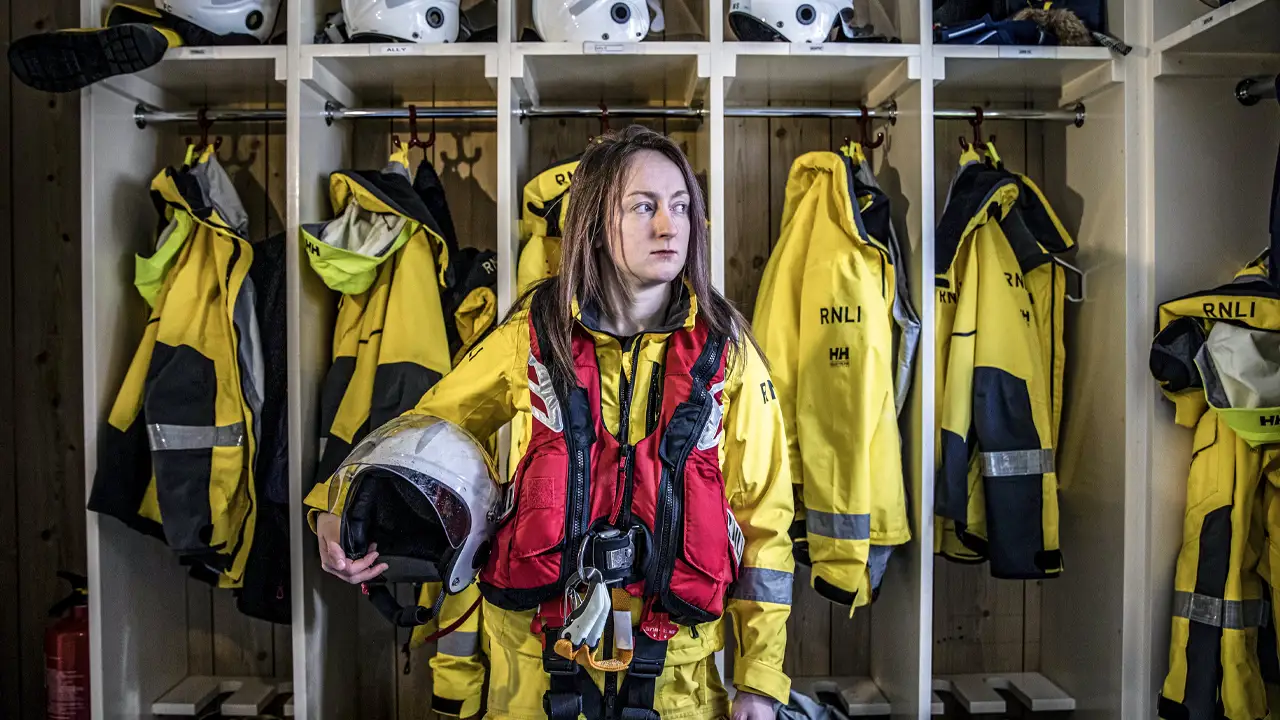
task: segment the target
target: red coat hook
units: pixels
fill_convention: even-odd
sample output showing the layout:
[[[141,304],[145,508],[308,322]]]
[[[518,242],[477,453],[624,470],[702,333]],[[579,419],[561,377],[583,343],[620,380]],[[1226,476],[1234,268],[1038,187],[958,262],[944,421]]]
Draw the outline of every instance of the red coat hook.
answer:
[[[425,143],[420,140],[417,129],[417,109],[415,105],[408,106],[409,113],[410,135],[409,148],[420,148],[424,150],[433,147],[436,140],[436,133],[433,125],[430,135]]]
[[[203,150],[209,143],[209,130],[212,124],[207,115],[208,110],[207,107],[200,107],[197,112],[197,125],[201,132],[198,149]],[[222,137],[216,137],[213,146],[215,151],[221,148]],[[193,144],[192,138],[186,138],[188,146]]]
[[[874,141],[869,139],[870,133],[869,129],[871,120],[868,108],[864,105],[860,105],[860,116],[858,122],[861,132],[861,144],[864,149],[875,149],[881,147],[884,143],[886,138],[884,131],[878,131]]]
[[[984,113],[982,107],[975,106],[972,108],[976,116],[968,120],[973,133],[972,147],[977,148],[982,146],[981,132],[984,119]],[[970,146],[969,140],[962,136],[959,139],[959,143],[962,150],[968,150]]]

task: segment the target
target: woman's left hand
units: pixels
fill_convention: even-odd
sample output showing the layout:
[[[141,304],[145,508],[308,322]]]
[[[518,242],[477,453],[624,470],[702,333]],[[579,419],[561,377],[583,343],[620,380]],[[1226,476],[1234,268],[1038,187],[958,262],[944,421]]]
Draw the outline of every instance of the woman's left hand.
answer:
[[[775,719],[774,703],[773,699],[747,691],[739,690],[736,694],[732,707],[731,720],[771,720]]]

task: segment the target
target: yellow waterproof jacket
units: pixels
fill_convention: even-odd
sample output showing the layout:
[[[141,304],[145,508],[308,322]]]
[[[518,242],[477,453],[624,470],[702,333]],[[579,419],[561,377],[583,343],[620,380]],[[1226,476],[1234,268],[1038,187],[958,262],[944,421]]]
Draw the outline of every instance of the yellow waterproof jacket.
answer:
[[[481,601],[478,585],[473,583],[459,593],[446,596],[442,604],[439,617],[425,625],[413,629],[410,642],[410,648],[421,648],[432,634],[455,625],[462,618],[456,629],[441,637],[435,642],[435,652],[429,663],[433,673],[431,710],[439,715],[467,718],[479,713],[487,672],[488,645],[481,631],[482,615],[481,607],[471,608]],[[425,583],[417,603],[423,607],[432,607],[442,587],[441,583]]]
[[[763,360],[750,347],[733,364],[725,389],[725,430],[720,452],[728,500],[746,540],[739,583],[730,590],[727,608],[738,641],[733,680],[738,687],[786,701],[790,682],[782,670],[793,567],[788,531],[794,512],[786,455],[786,436],[780,407]],[[522,313],[500,326],[424,397],[413,411],[440,417],[458,424],[477,437],[488,437],[519,413],[530,413],[528,366],[530,341],[527,314]],[[632,395],[631,427],[647,427],[651,379],[662,365],[669,333],[694,321],[697,299],[693,299],[686,308],[674,307],[663,329],[645,333],[625,350],[619,340],[596,328],[584,325],[595,339],[601,376],[603,422],[613,432],[619,428],[624,372]],[[500,665],[505,657],[525,657],[541,668],[542,640],[531,632],[532,612],[508,612],[485,602],[482,624],[489,642],[495,646],[491,655],[491,688],[506,683],[512,668]],[[667,667],[701,661],[723,647],[723,629],[718,623],[700,626],[696,637],[684,626],[668,644]],[[305,501],[312,508],[327,509],[328,487],[316,487]],[[635,600],[632,621],[638,624],[641,602]],[[632,367],[640,368],[636,377],[629,377]],[[679,689],[659,689],[659,695]],[[341,503],[329,511],[341,512]]]
[[[247,238],[247,216],[226,174],[208,149],[191,168],[164,169],[151,183],[152,196],[165,224],[151,256],[136,258],[136,286],[151,308],[149,323],[99,437],[99,465],[88,508],[115,516],[138,530],[163,538],[186,563],[215,577],[221,587],[240,587],[254,532],[256,492],[253,476],[258,438],[257,420],[265,385],[250,269],[254,252]]]
[[[341,293],[333,339],[333,360],[321,396],[321,459],[315,480],[325,480],[365,434],[409,409],[452,367],[440,291],[450,283],[449,266],[454,252],[409,180],[406,151],[397,151],[383,171],[340,171],[330,177],[331,199],[336,218],[326,223],[304,225],[300,234],[311,266],[330,288]]]
[[[1222,286],[1170,300],[1160,306],[1149,366],[1164,393],[1176,404],[1176,423],[1195,429],[1188,481],[1184,536],[1175,567],[1169,670],[1159,695],[1159,716],[1170,720],[1201,717],[1258,718],[1269,716],[1263,668],[1275,662],[1273,643],[1259,643],[1260,628],[1274,621],[1277,597],[1271,570],[1280,559],[1280,475],[1277,471],[1280,448],[1280,415],[1276,366],[1280,359],[1280,291],[1266,279],[1266,262],[1260,257]],[[1267,663],[1258,657],[1264,649],[1273,654]]]
[[[579,156],[555,164],[535,176],[524,186],[520,228],[521,249],[517,273],[517,294],[522,294],[538,281],[558,275],[560,263],[561,239],[563,224],[567,212],[570,183],[579,163]]]
[[[535,176],[524,186],[520,229],[521,247],[517,275],[517,297],[521,296],[540,281],[558,275],[561,257],[561,237],[563,224],[567,211],[571,178],[579,163],[579,156],[555,164]],[[531,416],[521,412],[511,421],[510,460],[507,470],[508,480],[513,480],[518,464],[515,460],[522,457],[531,440],[532,431]]]
[[[887,199],[856,182],[857,166],[851,158],[827,151],[804,154],[793,163],[788,180],[780,237],[765,269],[754,314],[754,329],[770,362],[788,442],[792,481],[801,500],[814,588],[829,599],[856,607],[867,604],[883,573],[890,548],[910,540],[896,403],[893,305],[897,291],[897,250],[890,251],[888,231],[874,237],[863,222],[862,211],[873,209],[887,220]]]
[[[1066,277],[1052,257],[1075,245],[1037,187],[1025,177],[981,163],[976,152],[964,156],[938,228],[936,251],[936,300],[938,451],[935,510],[938,515],[936,549],[950,559],[969,562],[989,560],[993,577],[1023,579],[1054,577],[1063,570],[1058,533],[1058,486],[1055,463],[1065,357],[1063,334]]]

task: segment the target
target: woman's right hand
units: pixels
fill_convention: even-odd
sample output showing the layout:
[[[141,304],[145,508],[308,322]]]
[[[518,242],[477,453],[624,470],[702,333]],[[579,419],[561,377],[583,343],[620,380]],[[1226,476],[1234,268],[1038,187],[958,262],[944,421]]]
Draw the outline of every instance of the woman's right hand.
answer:
[[[388,565],[384,563],[375,564],[378,558],[375,544],[371,544],[368,553],[360,560],[352,560],[345,555],[339,542],[341,523],[340,517],[332,513],[322,512],[317,515],[316,528],[322,566],[325,571],[351,584],[361,584],[376,578],[388,569]]]

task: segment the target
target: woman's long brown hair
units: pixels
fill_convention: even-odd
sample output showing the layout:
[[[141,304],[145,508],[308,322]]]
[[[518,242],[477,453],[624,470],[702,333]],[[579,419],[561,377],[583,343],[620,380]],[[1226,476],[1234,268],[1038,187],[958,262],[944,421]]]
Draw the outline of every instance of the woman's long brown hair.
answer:
[[[550,357],[555,376],[574,378],[571,342],[573,322],[572,305],[575,298],[582,307],[592,305],[607,317],[618,317],[629,300],[630,291],[612,254],[610,240],[620,232],[622,194],[633,159],[643,151],[657,151],[678,167],[689,191],[690,234],[686,261],[680,277],[687,281],[697,300],[697,320],[714,333],[728,337],[730,345],[729,360],[740,358],[747,342],[759,353],[759,348],[744,317],[711,283],[709,236],[705,201],[690,162],[676,144],[666,136],[636,124],[595,139],[583,155],[574,174],[564,224],[559,275],[534,287],[529,307],[551,347],[541,351]]]

